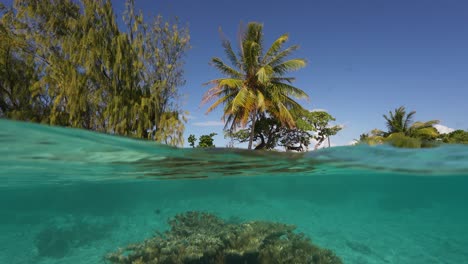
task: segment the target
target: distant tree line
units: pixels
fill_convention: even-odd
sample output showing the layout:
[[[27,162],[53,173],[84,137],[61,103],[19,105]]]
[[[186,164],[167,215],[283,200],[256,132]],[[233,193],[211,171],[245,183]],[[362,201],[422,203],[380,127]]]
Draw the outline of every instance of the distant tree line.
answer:
[[[390,111],[388,115],[383,115],[386,122],[387,131],[383,131],[378,129],[374,129],[369,133],[361,134],[358,143],[363,143],[373,145],[387,143],[397,147],[412,148],[434,147],[441,143],[462,144],[468,144],[468,131],[456,130],[447,134],[442,134],[433,126],[440,122],[437,120],[432,120],[424,122],[420,121],[413,121],[416,111],[407,112],[405,107],[401,106],[393,111]]]
[[[66,0],[61,1],[49,0],[16,0],[11,8],[0,4],[0,117],[87,129],[102,132],[139,138],[151,139],[171,145],[182,145],[185,119],[185,113],[180,109],[178,88],[184,84],[183,74],[184,56],[189,46],[189,34],[187,28],[165,21],[160,16],[156,17],[149,23],[145,22],[141,13],[136,11],[133,0],[126,1],[122,22],[124,29],[120,29],[110,0],[82,0],[78,1]]]
[[[463,130],[459,129],[460,130],[456,130],[449,133],[440,135],[439,137],[442,142],[450,144],[468,144],[468,131]]]

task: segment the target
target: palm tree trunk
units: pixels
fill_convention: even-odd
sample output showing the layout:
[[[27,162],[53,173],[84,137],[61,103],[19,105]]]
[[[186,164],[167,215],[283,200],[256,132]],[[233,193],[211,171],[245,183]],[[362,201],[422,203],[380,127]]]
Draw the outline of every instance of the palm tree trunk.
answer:
[[[255,109],[252,116],[252,121],[250,135],[248,147],[249,151],[250,150],[252,149],[253,139],[255,135],[255,127],[257,112]]]

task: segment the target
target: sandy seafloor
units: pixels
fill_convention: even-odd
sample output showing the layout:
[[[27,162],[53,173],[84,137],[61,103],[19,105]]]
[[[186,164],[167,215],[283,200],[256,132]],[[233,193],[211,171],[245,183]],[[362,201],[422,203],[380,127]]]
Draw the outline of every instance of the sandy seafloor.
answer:
[[[282,187],[281,192],[277,187],[263,192],[257,190],[255,186],[233,185],[228,192],[216,187],[190,192],[186,183],[182,189],[172,186],[166,192],[148,191],[148,187],[140,193],[131,188],[133,195],[123,194],[117,198],[123,186],[104,202],[96,204],[90,204],[91,197],[73,200],[72,207],[67,209],[56,200],[47,206],[41,207],[32,205],[31,209],[18,209],[13,206],[8,210],[3,210],[0,222],[0,263],[76,264],[81,263],[104,263],[103,256],[107,253],[132,242],[137,242],[151,236],[156,230],[163,231],[168,227],[166,220],[178,213],[193,210],[212,212],[230,221],[264,220],[275,221],[296,225],[299,231],[308,235],[317,245],[331,249],[346,263],[425,263],[468,263],[468,210],[464,210],[464,200],[457,203],[416,198],[413,202],[403,200],[412,197],[396,198],[380,192],[365,191],[347,192],[340,188],[335,194],[317,189],[316,193],[286,192],[288,186]],[[91,233],[90,238],[78,246],[66,249],[66,255],[55,257],[38,256],[38,251],[35,245],[38,235],[45,228],[62,225],[67,225],[81,221],[87,229],[83,232]],[[115,197],[115,204],[111,208],[101,207],[106,204],[112,204]],[[93,190],[87,192],[105,196],[105,192],[97,193]],[[73,190],[70,195],[76,195],[77,190]],[[169,196],[169,191],[176,194]]]

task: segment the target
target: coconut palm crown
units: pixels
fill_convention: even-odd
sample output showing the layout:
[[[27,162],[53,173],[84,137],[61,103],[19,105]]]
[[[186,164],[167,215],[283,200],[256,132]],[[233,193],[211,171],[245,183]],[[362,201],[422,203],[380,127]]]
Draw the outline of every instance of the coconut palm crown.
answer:
[[[407,113],[405,107],[401,106],[393,111],[393,112],[389,111],[389,116],[383,114],[383,116],[386,121],[387,128],[388,130],[387,135],[397,133],[401,133],[407,136],[413,137],[430,138],[436,137],[438,135],[437,130],[432,126],[440,122],[437,120],[431,120],[426,122],[422,122],[418,121],[413,123],[413,117],[416,112],[414,111]]]
[[[305,59],[288,59],[286,58],[299,48],[295,45],[284,49],[284,44],[288,39],[288,35],[284,34],[274,41],[270,47],[264,53],[263,36],[263,25],[255,22],[250,22],[240,36],[240,44],[238,56],[234,51],[230,42],[225,39],[221,42],[230,64],[225,63],[221,58],[213,57],[210,63],[226,77],[212,80],[205,84],[214,85],[204,94],[202,102],[204,104],[212,100],[216,101],[208,108],[207,113],[218,107],[219,105],[224,104],[224,111],[223,120],[225,124],[225,129],[232,131],[239,127],[244,127],[250,122],[251,133],[248,148],[251,149],[254,135],[255,123],[259,114],[267,113],[280,121],[283,126],[295,127],[294,118],[289,110],[302,108],[292,97],[299,98],[308,98],[307,94],[302,90],[292,85],[294,78],[284,76],[289,72],[298,70],[306,66]]]

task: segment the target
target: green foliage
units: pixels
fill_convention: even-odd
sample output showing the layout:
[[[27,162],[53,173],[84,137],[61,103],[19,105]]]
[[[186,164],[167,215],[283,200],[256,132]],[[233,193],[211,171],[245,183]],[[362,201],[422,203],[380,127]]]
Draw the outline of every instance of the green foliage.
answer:
[[[292,128],[282,125],[280,121],[273,117],[268,117],[264,115],[259,115],[257,123],[255,127],[255,132],[254,141],[261,141],[257,145],[255,149],[273,149],[278,146],[291,147],[297,145],[308,147],[311,139],[317,139],[316,150],[324,140],[338,133],[343,128],[340,126],[331,126],[330,122],[335,121],[335,118],[326,112],[320,111],[308,111],[303,109],[298,110],[292,111],[296,126]],[[250,129],[243,129],[229,135],[238,142],[247,142],[249,139]],[[314,134],[311,132],[317,132]]]
[[[405,134],[401,132],[399,133],[393,133],[384,139],[384,142],[387,142],[393,146],[403,148],[421,148],[422,144],[422,140],[418,138],[414,138],[404,135]]]
[[[365,143],[371,145],[386,143],[388,143],[396,147],[407,148],[435,147],[438,144],[434,141],[440,136],[437,130],[433,125],[438,124],[440,121],[434,120],[423,122],[418,121],[413,123],[413,118],[416,112],[414,111],[407,113],[405,107],[402,106],[389,113],[389,116],[383,115],[388,129],[387,133],[377,129],[373,130],[370,135],[366,134],[361,135],[359,143]]]
[[[363,144],[374,145],[383,144],[384,142],[385,136],[385,132],[378,129],[373,129],[370,133],[370,134],[367,133],[361,134],[359,140],[355,140],[357,141],[356,144]]]
[[[452,132],[447,134],[441,135],[440,137],[444,143],[455,144],[468,144],[468,131],[460,130],[456,130]]]
[[[199,141],[198,147],[205,148],[215,147],[215,145],[213,143],[214,140],[213,137],[218,134],[214,133],[212,133],[208,135],[204,135],[200,136]]]
[[[296,119],[296,128],[285,128],[282,130],[280,142],[287,148],[298,144],[307,148],[311,139],[315,139],[317,142],[314,147],[315,151],[323,143],[325,139],[337,134],[343,127],[336,125],[331,127],[330,122],[337,120],[328,113],[324,111],[314,111],[302,110],[300,111],[296,111],[294,115]]]
[[[384,119],[385,119],[389,134],[394,133],[403,133],[407,134],[411,125],[413,116],[417,112],[413,111],[407,114],[406,111],[405,107],[402,106],[394,110],[394,112],[389,111],[389,116],[385,115],[383,115]]]
[[[297,122],[297,129],[304,131],[313,131],[318,133],[312,137],[317,141],[314,149],[318,149],[318,148],[323,142],[326,139],[337,134],[343,127],[337,125],[333,126],[330,126],[330,122],[337,120],[328,113],[324,111],[305,111],[307,110],[301,112]]]
[[[260,115],[257,119],[256,124],[254,130],[254,136],[253,141],[256,142],[260,141],[254,149],[260,149],[269,150],[273,149],[278,145],[278,141],[281,137],[281,133],[282,127],[280,122],[276,119],[271,117],[267,117],[264,115]],[[242,129],[235,132],[229,133],[229,130],[225,133],[235,141],[242,143],[249,142],[251,133],[250,132],[250,128],[246,129]]]
[[[291,85],[294,78],[283,76],[289,72],[297,70],[305,66],[306,62],[302,59],[285,59],[297,49],[298,45],[283,49],[284,43],[289,39],[287,34],[280,36],[267,50],[263,44],[263,25],[252,21],[241,34],[240,39],[239,56],[235,53],[229,40],[223,40],[223,46],[229,63],[225,63],[222,59],[216,57],[211,60],[212,64],[226,77],[212,80],[207,83],[214,86],[205,93],[202,103],[206,103],[212,100],[217,100],[208,108],[207,113],[224,103],[224,112],[223,119],[226,123],[225,128],[231,131],[236,130],[238,126],[245,127],[250,121],[250,133],[248,149],[251,149],[255,134],[255,129],[257,118],[267,113],[286,126],[293,127],[295,123],[290,110],[302,108],[292,97],[301,98],[307,98],[307,94],[302,90]]]
[[[282,263],[289,264],[303,263],[322,264],[339,264],[343,262],[332,251],[320,248],[312,243],[309,239],[302,234],[296,234],[294,226],[279,223],[256,221],[235,224],[225,222],[214,215],[200,212],[189,212],[177,215],[169,221],[170,229],[163,234],[159,233],[155,236],[140,243],[131,245],[126,248],[107,255],[105,259],[113,263],[190,263],[195,264],[210,263],[214,264],[233,263],[247,263],[256,264],[267,263],[278,264]]]
[[[132,0],[127,1],[123,19],[126,31],[120,30],[110,1],[101,0],[59,1],[16,0],[12,9],[2,11],[0,65],[1,86],[0,115],[12,118],[88,129],[109,133],[156,140],[167,144],[182,145],[185,118],[177,103],[178,97],[178,87],[184,83],[182,73],[183,57],[189,46],[189,35],[186,29],[165,21],[157,16],[151,24],[145,23],[142,14],[136,12]]]
[[[190,134],[188,138],[188,141],[191,147],[193,148],[195,147],[195,143],[197,139],[196,139],[195,135],[191,134]]]
[[[438,130],[434,127],[430,126],[432,127],[423,127],[421,128],[415,127],[414,130],[409,133],[412,136],[410,137],[418,138],[424,141],[431,141],[436,139],[439,135],[439,134]]]
[[[208,135],[203,135],[199,137],[199,143],[197,147],[202,148],[206,148],[215,147],[214,143],[213,145],[214,140],[213,137],[218,134],[214,133],[211,133]],[[189,145],[193,148],[195,147],[195,143],[197,140],[196,136],[192,134],[190,134],[188,138]]]
[[[386,121],[388,130],[386,134],[387,136],[393,133],[402,133],[407,136],[412,137],[419,138],[425,140],[434,140],[438,135],[438,131],[432,126],[439,123],[438,119],[425,122],[413,122],[413,118],[416,112],[417,111],[413,111],[407,114],[405,107],[402,106],[394,110],[394,112],[389,112],[389,117],[383,115]]]
[[[0,117],[4,117],[21,120],[28,120],[42,122],[42,116],[49,114],[46,105],[46,98],[40,95],[35,94],[30,88],[36,83],[39,77],[36,72],[34,65],[34,55],[27,50],[27,44],[23,35],[15,34],[10,28],[15,22],[14,12],[4,7],[0,9],[1,18],[0,23]]]

